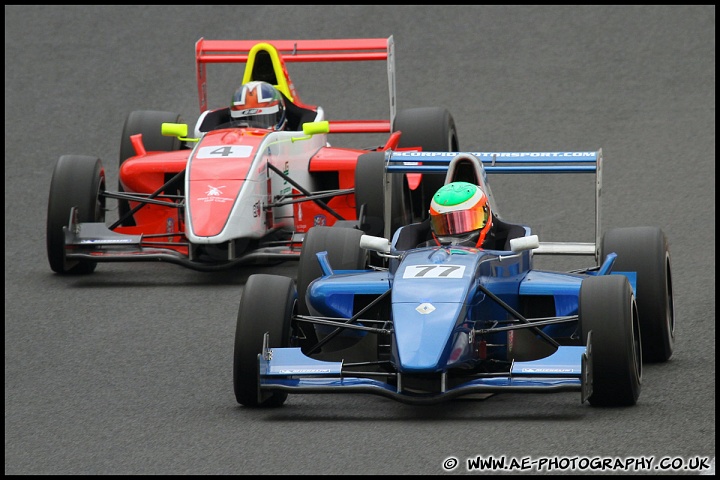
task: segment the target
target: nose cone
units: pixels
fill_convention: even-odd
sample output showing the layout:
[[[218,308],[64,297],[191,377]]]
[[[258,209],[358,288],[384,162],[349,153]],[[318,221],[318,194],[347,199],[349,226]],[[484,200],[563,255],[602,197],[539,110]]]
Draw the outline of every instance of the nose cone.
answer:
[[[397,350],[399,363],[398,367],[401,372],[409,373],[432,372],[441,370],[446,366],[452,347],[453,330],[464,306],[460,303],[446,303],[416,302],[393,304],[393,316]]]

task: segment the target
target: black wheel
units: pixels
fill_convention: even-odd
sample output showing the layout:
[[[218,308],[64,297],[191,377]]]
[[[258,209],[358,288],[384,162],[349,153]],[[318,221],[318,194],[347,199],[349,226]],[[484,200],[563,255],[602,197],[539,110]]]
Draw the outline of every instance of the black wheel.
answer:
[[[456,152],[460,151],[458,136],[454,120],[452,116],[447,109],[439,107],[423,107],[402,110],[397,113],[392,130],[402,132],[398,147],[421,147],[423,151]],[[445,175],[437,174],[428,174],[423,176],[420,187],[411,192],[413,215],[413,221],[421,221],[427,218],[432,197],[439,188],[444,185]]]
[[[333,270],[360,270],[366,267],[366,250],[360,247],[360,239],[364,232],[351,228],[339,228],[318,226],[310,229],[304,239],[297,272],[298,310],[299,314],[306,315],[310,313],[305,301],[305,295],[308,287],[312,281],[323,275],[316,254],[324,251],[328,252],[328,260]]]
[[[244,287],[238,313],[234,349],[233,377],[234,391],[238,403],[250,407],[280,407],[288,397],[286,392],[260,392],[258,356],[262,351],[264,333],[269,332],[269,347],[286,347],[290,345],[292,317],[297,301],[296,290],[292,279],[277,275],[255,274],[250,276]]]
[[[317,226],[310,229],[304,239],[297,272],[298,314],[309,316],[310,312],[305,299],[307,290],[312,281],[322,276],[322,271],[316,256],[318,252],[327,251],[327,258],[333,270],[361,270],[365,268],[367,263],[367,251],[360,247],[360,239],[363,234],[361,230],[350,228],[326,227]],[[321,336],[317,334],[329,329],[299,322],[300,335],[302,339],[300,345],[303,351],[313,347]],[[346,347],[345,343],[338,339],[331,342],[322,347],[322,351],[326,352]]]
[[[46,231],[46,241],[48,260],[53,271],[62,274],[88,274],[94,271],[97,264],[91,261],[67,261],[65,256],[63,227],[68,226],[72,207],[78,207],[78,222],[105,222],[105,198],[102,194],[105,190],[105,175],[101,160],[95,157],[74,155],[65,155],[60,157],[54,168],[49,195]]]
[[[588,399],[589,403],[594,406],[630,406],[636,403],[641,390],[642,371],[641,330],[638,319],[637,308],[631,285],[626,277],[621,275],[606,275],[584,279],[581,285],[579,304],[579,319],[582,338],[586,344],[588,333],[592,332],[591,338],[592,372],[592,393]]]
[[[119,168],[129,158],[136,155],[130,137],[136,134],[142,134],[143,143],[147,151],[175,151],[181,149],[181,142],[175,137],[161,135],[161,123],[182,123],[181,115],[175,113],[162,111],[133,111],[127,116],[123,129],[121,140],[119,160]],[[121,218],[130,210],[129,202],[125,200],[118,200],[118,213]],[[135,226],[135,220],[130,216],[122,221],[122,226]],[[123,192],[123,186],[118,178],[118,191]]]
[[[630,227],[610,230],[603,237],[601,248],[601,258],[612,252],[618,254],[612,271],[637,271],[636,295],[642,336],[643,362],[665,362],[672,356],[675,337],[674,299],[672,288],[670,253],[667,239],[662,230],[656,227]]]
[[[355,172],[355,191],[356,213],[360,219],[361,211],[364,207],[364,218],[361,227],[366,234],[376,236],[385,236],[384,228],[385,206],[385,152],[372,152],[359,156]],[[395,231],[402,226],[412,222],[412,215],[409,188],[404,175],[391,174],[386,177],[392,184],[391,215],[391,238]]]

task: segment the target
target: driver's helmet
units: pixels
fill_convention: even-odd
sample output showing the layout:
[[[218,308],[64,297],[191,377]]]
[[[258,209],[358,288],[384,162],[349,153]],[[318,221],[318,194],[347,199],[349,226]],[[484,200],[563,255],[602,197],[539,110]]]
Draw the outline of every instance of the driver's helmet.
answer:
[[[452,182],[441,187],[435,194],[432,199],[429,211],[432,231],[434,235],[441,244],[481,246],[492,225],[492,216],[487,196],[479,186],[466,182]]]
[[[241,86],[233,95],[230,111],[233,120],[234,126],[243,127],[265,128],[275,130],[281,130],[285,127],[286,119],[285,103],[282,94],[271,84],[261,81],[251,81]]]

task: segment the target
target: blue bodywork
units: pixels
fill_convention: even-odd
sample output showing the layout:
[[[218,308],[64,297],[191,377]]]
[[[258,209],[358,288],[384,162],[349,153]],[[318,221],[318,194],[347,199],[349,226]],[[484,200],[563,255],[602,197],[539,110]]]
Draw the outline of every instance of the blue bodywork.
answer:
[[[312,393],[353,391],[378,394],[413,404],[434,403],[470,393],[579,391],[586,398],[592,386],[587,382],[588,345],[555,344],[545,356],[520,361],[512,357],[513,333],[524,326],[507,310],[520,311],[528,297],[552,298],[556,322],[537,328],[550,337],[571,339],[577,328],[578,299],[582,279],[599,272],[566,273],[532,270],[532,251],[516,253],[460,247],[431,247],[410,250],[402,254],[395,271],[338,271],[314,280],[308,290],[307,301],[313,316],[345,321],[355,315],[355,296],[379,297],[386,293],[390,306],[392,330],[392,347],[390,353],[391,376],[355,375],[346,362],[317,360],[303,354],[300,348],[273,348],[259,355],[261,388]],[[415,376],[427,377],[436,378],[428,392],[406,389],[402,386]],[[368,329],[348,330],[345,335],[361,339],[376,331],[360,319],[354,324]],[[543,342],[538,335],[533,335],[531,342]],[[634,275],[628,274],[634,289]]]
[[[578,272],[553,272],[533,269],[533,249],[514,251],[487,250],[456,246],[432,246],[400,251],[394,250],[402,228],[394,235],[387,270],[334,271],[322,254],[318,254],[325,275],[310,283],[305,300],[311,315],[296,319],[313,323],[321,336],[332,333],[367,346],[369,337],[381,339],[372,345],[377,351],[377,357],[364,361],[347,360],[342,351],[335,360],[304,354],[301,348],[265,348],[258,358],[260,365],[259,389],[294,393],[362,392],[382,395],[411,404],[430,404],[473,393],[578,391],[584,401],[592,392],[591,363],[591,334],[586,345],[579,340],[578,301],[582,281],[589,276],[611,274],[615,255],[610,253],[599,265]],[[366,319],[359,310],[376,301],[381,318]],[[634,272],[624,273],[635,290]],[[583,161],[599,161],[599,156],[582,156]],[[427,155],[422,163],[432,165],[434,157]],[[429,152],[437,157],[446,159],[450,154]],[[484,175],[482,171],[482,187],[490,193]],[[525,226],[526,237],[532,232]]]

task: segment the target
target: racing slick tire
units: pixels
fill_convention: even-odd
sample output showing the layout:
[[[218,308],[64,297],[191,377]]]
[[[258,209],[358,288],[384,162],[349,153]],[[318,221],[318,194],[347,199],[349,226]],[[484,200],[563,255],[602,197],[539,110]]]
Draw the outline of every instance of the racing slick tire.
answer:
[[[458,135],[453,117],[447,109],[440,107],[421,107],[401,110],[397,112],[393,125],[393,132],[398,131],[402,132],[398,148],[421,147],[423,151],[450,152],[460,152]],[[413,221],[421,221],[427,218],[432,197],[438,189],[444,185],[445,175],[437,174],[428,174],[423,176],[420,187],[410,192],[412,204]]]
[[[331,227],[316,226],[310,229],[305,236],[298,264],[297,282],[298,304],[297,310],[300,315],[311,315],[306,300],[306,293],[311,282],[322,276],[322,271],[316,255],[319,252],[327,251],[327,258],[331,267],[335,270],[363,270],[367,263],[367,255],[366,250],[360,247],[360,239],[365,232],[353,228]],[[318,340],[317,332],[312,325],[300,322],[299,326],[305,339],[301,345],[304,350],[315,345]],[[327,351],[331,345],[322,348]]]
[[[264,333],[269,332],[269,347],[288,347],[290,343],[292,317],[297,301],[296,289],[292,279],[284,276],[263,274],[254,274],[249,277],[243,289],[238,312],[234,348],[233,378],[234,392],[238,403],[248,407],[256,407],[269,408],[282,406],[289,395],[285,392],[259,392],[259,370],[258,355],[262,353]]]
[[[162,135],[161,128],[162,123],[177,123],[182,122],[181,116],[177,113],[162,111],[133,111],[127,117],[123,129],[121,140],[119,160],[119,169],[127,159],[136,155],[130,136],[137,134],[142,134],[143,143],[147,151],[161,151],[166,152],[179,150],[181,146],[180,140],[176,137]],[[118,200],[118,214],[121,219],[130,211],[130,203],[126,200]],[[135,226],[135,220],[131,215],[121,221],[122,226]],[[120,193],[124,192],[120,179],[118,177],[118,189]]]
[[[371,152],[359,156],[355,171],[355,197],[357,218],[361,221],[361,228],[366,234],[374,236],[385,236],[385,194],[384,190],[385,180],[385,152]],[[404,175],[389,174],[388,178],[392,185],[390,239],[398,228],[412,222],[410,191]],[[365,218],[360,218],[362,214]]]
[[[52,177],[48,203],[46,230],[46,244],[49,263],[52,270],[60,274],[88,274],[94,272],[97,262],[82,260],[66,260],[63,227],[69,226],[72,207],[77,207],[78,222],[97,222],[104,223],[106,207],[104,194],[105,188],[105,173],[100,159],[96,157],[75,155],[62,155],[55,166]]]
[[[304,239],[301,253],[299,258],[297,274],[298,308],[299,314],[306,315],[310,313],[305,300],[307,289],[311,282],[323,275],[316,254],[327,250],[329,263],[334,270],[361,270],[365,268],[366,262],[366,250],[360,247],[360,239],[365,232],[352,228],[315,226],[311,228],[307,233]]]
[[[669,360],[673,353],[675,337],[675,323],[674,300],[672,286],[670,253],[667,239],[662,230],[656,227],[628,227],[609,230],[604,234],[601,245],[601,258],[612,252],[616,253],[617,257],[612,268],[615,272],[628,271],[637,272],[637,301],[642,338],[643,361],[650,363],[660,363]]]
[[[579,321],[582,340],[588,345],[588,336],[592,331],[590,344],[592,388],[592,393],[587,400],[593,406],[630,406],[636,404],[641,390],[642,374],[641,328],[639,324],[637,306],[631,284],[624,275],[603,275],[584,279],[581,284],[579,303]]]

